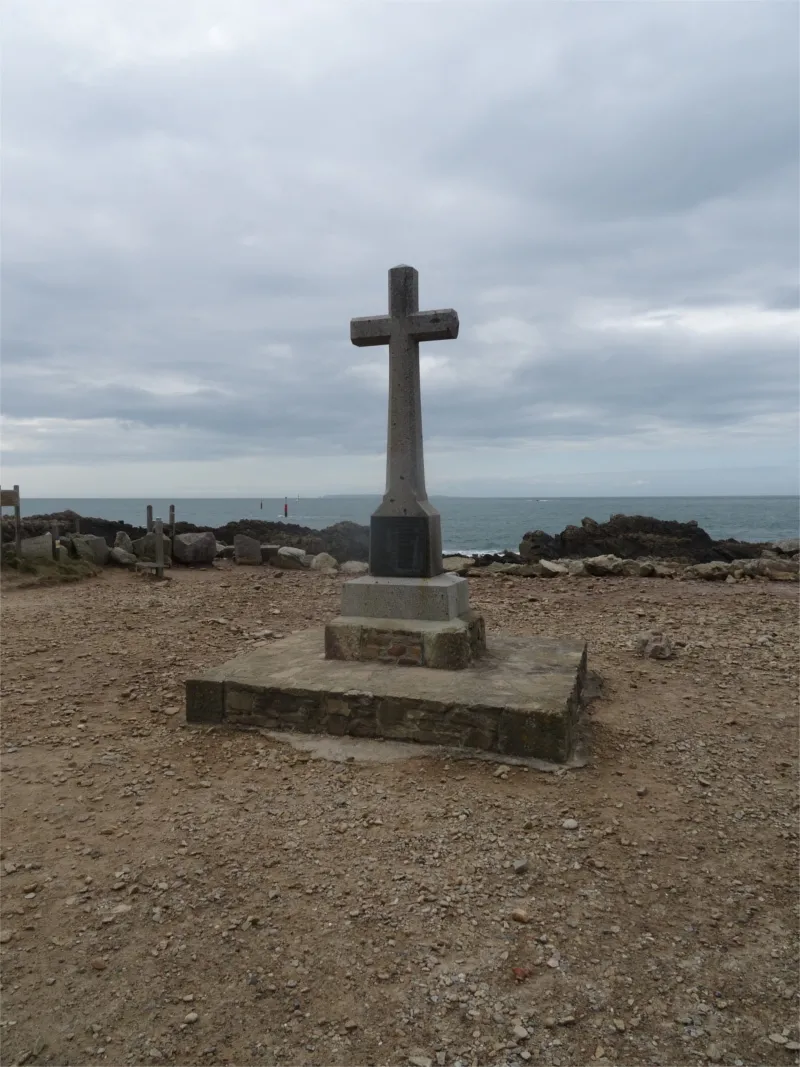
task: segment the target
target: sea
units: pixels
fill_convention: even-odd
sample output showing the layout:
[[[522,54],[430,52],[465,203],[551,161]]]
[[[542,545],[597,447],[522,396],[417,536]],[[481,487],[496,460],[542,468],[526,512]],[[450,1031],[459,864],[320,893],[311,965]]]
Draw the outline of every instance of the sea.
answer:
[[[641,497],[597,497],[507,498],[432,496],[431,501],[442,515],[443,551],[472,553],[516,550],[524,533],[537,528],[553,535],[569,524],[579,525],[584,516],[602,522],[617,513],[683,521],[694,520],[715,539],[730,538],[746,541],[769,541],[798,536],[800,525],[800,500],[797,496]],[[329,496],[302,498],[150,498],[30,498],[22,500],[22,516],[51,513],[70,509],[81,515],[117,520],[139,526],[145,525],[147,504],[153,504],[154,516],[167,520],[170,504],[175,504],[177,520],[214,529],[241,518],[292,523],[317,529],[345,520],[367,525],[380,496]],[[284,521],[284,505],[289,515]]]

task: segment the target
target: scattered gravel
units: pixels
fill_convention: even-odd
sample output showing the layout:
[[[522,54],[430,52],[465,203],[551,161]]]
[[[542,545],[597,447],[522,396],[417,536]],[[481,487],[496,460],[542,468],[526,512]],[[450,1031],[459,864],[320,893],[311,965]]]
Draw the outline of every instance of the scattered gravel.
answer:
[[[788,583],[490,577],[472,583],[472,599],[492,631],[584,636],[603,687],[588,716],[589,766],[549,775],[466,757],[369,762],[319,759],[257,732],[186,728],[182,718],[184,677],[336,614],[341,579],[317,573],[222,567],[176,572],[164,584],[114,571],[82,584],[3,592],[3,771],[2,934],[3,1062],[34,1064],[411,1064],[415,1067],[606,1064],[642,1065],[795,1063],[799,1052],[797,926],[797,588]],[[644,630],[669,634],[676,654],[665,660],[638,656],[630,636]]]

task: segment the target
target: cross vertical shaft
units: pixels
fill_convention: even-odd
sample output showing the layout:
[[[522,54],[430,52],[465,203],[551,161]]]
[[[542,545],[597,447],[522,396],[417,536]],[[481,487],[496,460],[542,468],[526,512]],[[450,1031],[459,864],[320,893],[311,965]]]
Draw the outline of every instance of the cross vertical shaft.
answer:
[[[391,321],[389,347],[389,383],[386,482],[386,494],[394,493],[393,503],[406,500],[407,506],[413,509],[414,502],[426,501],[422,431],[421,394],[419,363],[419,342],[411,335],[409,319],[419,310],[418,289],[418,272],[410,266],[398,266],[389,271],[388,291],[389,317]]]

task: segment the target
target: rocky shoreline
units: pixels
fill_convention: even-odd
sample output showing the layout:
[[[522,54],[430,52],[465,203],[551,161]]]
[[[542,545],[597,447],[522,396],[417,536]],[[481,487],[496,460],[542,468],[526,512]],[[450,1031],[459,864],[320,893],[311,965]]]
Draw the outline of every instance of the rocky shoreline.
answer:
[[[527,577],[588,576],[673,577],[682,576],[715,580],[781,576],[784,580],[798,577],[798,538],[769,542],[745,542],[732,539],[714,539],[695,522],[682,523],[643,516],[614,515],[604,524],[589,518],[554,535],[538,530],[524,533],[517,552],[487,553],[474,556],[447,555],[445,569],[472,576],[497,573]],[[286,563],[292,554],[297,568],[311,566],[315,557],[325,558],[316,569],[330,569],[346,563],[366,563],[369,550],[369,527],[345,521],[320,530],[287,523],[244,519],[211,530],[185,522],[175,523],[175,545],[167,541],[167,553],[176,564],[210,564],[217,558],[235,558],[239,563]],[[22,519],[23,555],[46,554],[54,527],[65,556],[131,565],[138,558],[153,558],[153,537],[142,527],[67,511]],[[13,518],[3,517],[1,530],[4,555],[12,551],[14,536]]]

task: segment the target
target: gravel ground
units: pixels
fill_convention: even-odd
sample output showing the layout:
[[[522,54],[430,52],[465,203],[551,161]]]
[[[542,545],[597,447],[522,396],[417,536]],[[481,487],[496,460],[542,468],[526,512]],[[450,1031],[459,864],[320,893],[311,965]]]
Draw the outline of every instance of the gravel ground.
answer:
[[[219,566],[206,571],[175,571],[164,584],[116,570],[76,585],[3,592],[2,960],[2,1064],[486,1064],[782,1064],[798,1062],[797,586],[783,583],[724,584],[670,580],[484,578],[470,583],[491,631],[584,636],[604,686],[589,715],[590,765],[553,774],[464,758],[320,759],[261,733],[189,728],[183,722],[183,678],[264,641],[323,621],[337,612],[339,578]],[[640,659],[632,649],[637,633],[653,629],[668,632],[678,648],[674,660]]]

